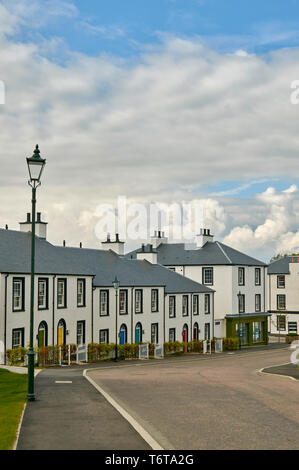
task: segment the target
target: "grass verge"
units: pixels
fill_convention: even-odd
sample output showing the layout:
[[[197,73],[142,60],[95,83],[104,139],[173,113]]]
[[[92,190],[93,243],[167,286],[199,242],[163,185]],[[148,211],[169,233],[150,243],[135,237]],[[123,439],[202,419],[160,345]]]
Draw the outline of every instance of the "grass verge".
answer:
[[[0,450],[8,450],[12,449],[16,436],[18,426],[26,399],[27,389],[27,375],[13,373],[0,368]]]

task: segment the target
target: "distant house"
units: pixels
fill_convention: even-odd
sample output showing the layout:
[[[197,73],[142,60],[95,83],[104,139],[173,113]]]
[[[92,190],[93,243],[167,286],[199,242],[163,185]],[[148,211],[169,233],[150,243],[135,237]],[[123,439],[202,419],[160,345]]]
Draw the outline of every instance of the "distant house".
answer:
[[[240,336],[240,341],[244,345],[266,344],[268,340],[267,319],[270,314],[267,312],[266,297],[266,264],[213,239],[209,229],[202,229],[200,234],[197,238],[197,244],[195,248],[189,249],[182,243],[169,243],[163,232],[159,231],[152,237],[151,244],[144,246],[140,249],[131,252],[126,255],[126,259],[136,259],[142,251],[146,252],[152,250],[156,251],[156,262],[167,267],[171,270],[215,290],[214,302],[214,319],[211,335],[217,337],[225,337]]]
[[[115,242],[105,242],[100,249],[73,248],[64,246],[54,246],[46,240],[47,232],[47,224],[42,222],[40,213],[37,218],[35,295],[34,326],[35,345],[44,346],[70,343],[83,344],[93,342],[113,342],[124,343],[179,341],[187,341],[193,338],[202,339],[211,337],[213,321],[214,289],[189,279],[162,266],[151,262],[141,255],[134,260],[128,260],[116,253],[123,249],[118,237]],[[28,214],[27,221],[20,224],[21,232],[0,229],[0,343],[7,349],[29,345],[31,220]],[[116,293],[111,283],[116,275],[119,280],[118,302],[116,306]],[[116,329],[116,310],[117,312],[117,332]]]
[[[299,256],[287,256],[270,264],[268,268],[268,305],[269,311],[272,315],[269,327],[270,333],[274,335],[285,335],[289,333],[294,333],[298,334],[299,310]]]

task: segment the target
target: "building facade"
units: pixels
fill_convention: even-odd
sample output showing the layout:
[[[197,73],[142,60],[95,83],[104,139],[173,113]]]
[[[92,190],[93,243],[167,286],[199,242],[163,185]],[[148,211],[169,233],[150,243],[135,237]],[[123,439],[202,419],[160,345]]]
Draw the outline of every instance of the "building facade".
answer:
[[[266,285],[266,264],[219,242],[213,241],[213,237],[208,229],[203,229],[197,239],[197,246],[192,249],[188,248],[182,243],[168,243],[164,233],[156,232],[149,245],[145,246],[126,255],[130,260],[140,256],[140,252],[151,250],[157,254],[153,261],[161,264],[173,271],[215,290],[214,303],[214,321],[212,327],[212,336],[219,338],[224,337],[239,336],[242,345],[267,344],[268,340],[267,326],[269,313],[267,312]]]
[[[269,334],[277,336],[290,334],[298,334],[299,330],[299,291],[298,287],[299,271],[299,257],[295,256],[287,256],[270,264],[268,268],[268,310],[272,314],[269,320]]]
[[[191,280],[160,265],[151,263],[144,257],[134,260],[125,259],[110,249],[90,249],[53,246],[46,239],[45,225],[42,225],[42,236],[36,238],[36,263],[34,313],[34,330],[35,346],[41,346],[71,344],[87,344],[91,342],[118,343],[117,344],[147,342],[162,343],[166,341],[188,341],[192,339],[211,339],[214,314],[214,290]],[[0,351],[3,359],[5,350],[29,345],[30,293],[30,252],[31,242],[30,221],[27,217],[27,222],[23,223],[20,232],[0,229]],[[116,275],[120,284],[118,289],[114,289],[112,283]]]

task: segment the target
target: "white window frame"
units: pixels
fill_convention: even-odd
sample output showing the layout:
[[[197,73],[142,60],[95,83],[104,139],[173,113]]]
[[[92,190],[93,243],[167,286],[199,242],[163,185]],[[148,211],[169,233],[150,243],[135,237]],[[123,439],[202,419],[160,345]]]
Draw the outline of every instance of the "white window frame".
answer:
[[[255,294],[255,312],[261,312],[261,294]]]
[[[107,290],[100,290],[100,316],[108,316],[109,314],[109,291]],[[105,298],[104,300],[102,297],[103,295]]]
[[[64,279],[58,279],[57,284],[57,307],[60,308],[66,308],[66,280]],[[63,289],[61,289],[61,286],[63,286]]]
[[[135,292],[135,313],[138,314],[142,313],[143,295],[143,290],[141,289],[136,289]]]
[[[277,310],[286,310],[286,295],[284,294],[278,294],[277,297]],[[284,306],[281,306],[282,305]]]
[[[77,280],[77,307],[84,307],[85,305],[85,279],[80,279],[82,278],[78,279]]]
[[[48,284],[46,279],[38,279],[38,309],[46,309],[47,307],[47,290]],[[41,294],[41,288],[43,285],[43,291]]]
[[[238,285],[240,286],[244,286],[245,284],[245,268],[243,267],[238,267]]]
[[[84,321],[78,321],[77,324],[77,345],[79,346],[84,344]],[[80,337],[80,342],[79,340]]]
[[[128,294],[127,290],[122,289],[119,293],[119,314],[124,315],[124,314],[128,314],[128,308],[127,304],[128,300]],[[123,298],[121,297],[124,296]]]
[[[23,301],[24,287],[24,283],[23,279],[13,279],[13,311],[23,311]],[[16,293],[16,288],[18,285],[18,290]]]
[[[23,334],[23,330],[21,329],[14,329],[12,332],[12,349],[16,349],[17,348],[22,347]],[[16,334],[19,335],[19,341],[15,342],[15,336]]]
[[[277,288],[281,289],[285,288],[285,275],[278,275],[277,278]]]
[[[204,267],[203,270],[203,284],[206,285],[213,285],[214,281],[214,276],[213,267]],[[206,280],[206,275],[209,274],[209,278],[210,279]]]
[[[173,296],[169,296],[169,318],[175,318],[176,316],[176,297],[172,295]]]
[[[204,313],[206,314],[210,314],[211,312],[211,298],[210,294],[205,294],[204,301]]]
[[[187,317],[185,316],[189,316],[189,296],[187,295],[183,295],[182,298],[182,316]]]
[[[193,315],[199,315],[199,296],[200,295],[197,294],[193,295]]]
[[[109,329],[101,329],[99,332],[99,343],[102,344],[108,344],[109,338]],[[103,340],[104,337],[104,342]],[[102,335],[104,336],[101,336]]]
[[[158,310],[158,289],[152,289],[151,292],[151,312],[157,312]]]
[[[257,286],[261,286],[261,268],[255,268],[255,285]]]

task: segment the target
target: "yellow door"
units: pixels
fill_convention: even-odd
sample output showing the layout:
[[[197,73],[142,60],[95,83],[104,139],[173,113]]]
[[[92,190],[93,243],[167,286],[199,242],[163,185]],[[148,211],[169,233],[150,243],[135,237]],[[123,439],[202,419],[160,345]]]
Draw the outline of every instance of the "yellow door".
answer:
[[[64,329],[63,327],[59,327],[58,330],[58,346],[62,346],[63,344],[63,337]]]

